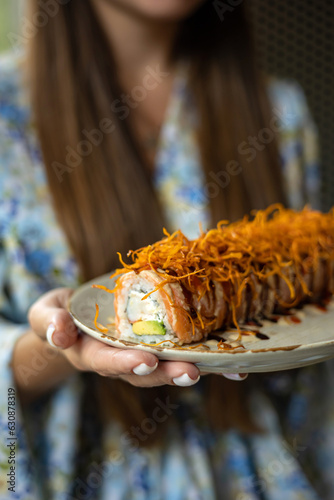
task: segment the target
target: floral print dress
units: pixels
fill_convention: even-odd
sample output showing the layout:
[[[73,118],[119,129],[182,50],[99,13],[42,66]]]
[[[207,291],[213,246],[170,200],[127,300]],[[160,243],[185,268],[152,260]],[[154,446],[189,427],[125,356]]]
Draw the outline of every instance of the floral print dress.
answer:
[[[266,430],[265,434],[246,435],[239,431],[212,432],[200,415],[204,380],[178,400],[156,402],[161,415],[174,416],[167,428],[163,446],[146,449],[129,442],[129,435],[114,422],[107,426],[102,437],[104,453],[86,465],[86,477],[77,476],[78,461],[86,461],[86,454],[80,455],[81,437],[94,442],[97,431],[94,421],[93,398],[83,405],[84,389],[82,376],[73,376],[58,389],[27,408],[21,408],[17,393],[15,408],[15,429],[9,420],[15,388],[11,366],[14,343],[27,329],[27,309],[41,294],[57,286],[78,286],[78,270],[52,209],[37,140],[31,122],[29,106],[22,84],[19,62],[10,55],[0,61],[0,408],[0,499],[40,500],[90,499],[113,500],[211,500],[218,498],[233,500],[323,500],[334,498],[334,403],[331,389],[334,378],[333,362],[326,362],[296,371],[267,376],[263,389],[253,390],[251,402],[252,410]],[[171,231],[179,227],[191,238],[197,235],[199,221],[205,227],[209,224],[208,207],[203,196],[204,179],[192,130],[192,118],[184,77],[181,72],[175,84],[161,136],[156,165],[155,184]],[[268,87],[273,109],[281,119],[281,159],[290,205],[299,208],[305,203],[305,195],[313,206],[317,206],[319,180],[317,164],[316,133],[302,90],[293,82],[272,80]],[[32,353],[31,364],[25,373],[27,380],[43,369],[43,359]],[[9,463],[14,448],[16,462]],[[11,487],[14,470],[15,480]]]

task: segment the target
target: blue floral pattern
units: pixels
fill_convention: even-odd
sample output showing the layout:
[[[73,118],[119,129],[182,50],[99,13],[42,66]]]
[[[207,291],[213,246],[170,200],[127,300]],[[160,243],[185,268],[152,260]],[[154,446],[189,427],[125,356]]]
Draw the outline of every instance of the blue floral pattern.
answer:
[[[17,398],[17,421],[16,492],[8,492],[7,476],[8,462],[7,389],[15,386],[10,365],[15,341],[26,331],[26,316],[29,306],[44,292],[58,286],[77,286],[78,270],[52,209],[37,140],[30,122],[30,113],[21,79],[20,62],[10,56],[0,61],[0,368],[1,372],[0,417],[1,440],[0,447],[0,498],[64,500],[70,498],[95,498],[97,492],[100,500],[155,500],[159,499],[186,500],[223,498],[229,500],[329,500],[334,498],[334,412],[333,397],[330,392],[334,379],[333,365],[329,362],[300,370],[294,378],[289,372],[267,377],[268,391],[277,403],[283,400],[283,418],[279,419],[279,409],[263,390],[252,393],[252,410],[266,428],[266,433],[247,436],[235,430],[214,433],[192,416],[201,414],[202,385],[195,386],[190,397],[179,400],[176,421],[168,426],[163,444],[158,448],[144,449],[126,444],[123,431],[112,421],[104,431],[104,462],[90,464],[91,472],[85,483],[75,476],[75,455],[79,445],[76,431],[82,394],[82,379],[75,376],[44,401],[38,402],[36,407],[22,411]],[[199,221],[206,227],[209,223],[208,208],[203,194],[204,178],[192,130],[192,114],[182,71],[176,82],[161,136],[156,168],[155,184],[171,230],[180,227],[191,237],[197,234]],[[283,127],[280,140],[282,163],[290,205],[300,207],[304,202],[305,193],[315,206],[318,202],[319,175],[317,165],[316,132],[301,89],[294,83],[272,80],[268,87],[273,106],[280,111]]]

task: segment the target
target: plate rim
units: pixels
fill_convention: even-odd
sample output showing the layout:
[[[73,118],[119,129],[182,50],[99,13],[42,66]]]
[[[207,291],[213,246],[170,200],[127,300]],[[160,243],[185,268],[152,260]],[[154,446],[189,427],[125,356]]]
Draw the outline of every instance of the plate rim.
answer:
[[[111,273],[106,273],[100,276],[79,285],[71,296],[68,301],[67,308],[77,327],[81,329],[82,325],[87,331],[83,330],[85,334],[87,334],[106,344],[119,348],[130,349],[138,349],[149,352],[153,352],[158,358],[160,353],[177,352],[181,354],[184,353],[201,356],[207,357],[207,355],[223,356],[228,355],[234,356],[239,355],[253,355],[255,354],[261,358],[270,355],[275,355],[279,352],[285,351],[287,353],[295,351],[303,352],[309,350],[317,350],[325,347],[334,345],[334,330],[333,333],[333,338],[328,340],[323,340],[305,344],[297,344],[275,349],[270,348],[266,349],[248,349],[232,351],[217,350],[197,351],[193,348],[188,350],[185,346],[174,347],[176,346],[151,346],[131,340],[118,339],[110,335],[99,332],[82,322],[73,310],[73,303],[81,293],[85,293],[93,284],[110,279]],[[314,361],[314,363],[308,363],[304,365],[297,362],[296,367],[306,366],[308,364],[313,364],[324,361],[334,356],[334,352],[327,357],[324,355],[322,360]],[[287,368],[268,370],[266,371],[277,371],[295,368],[292,366]],[[191,361],[206,367],[211,366],[199,361]],[[106,342],[102,339],[102,335],[109,340]],[[209,363],[209,359],[204,360]],[[124,342],[129,344],[125,346]],[[117,343],[122,345],[114,345]]]

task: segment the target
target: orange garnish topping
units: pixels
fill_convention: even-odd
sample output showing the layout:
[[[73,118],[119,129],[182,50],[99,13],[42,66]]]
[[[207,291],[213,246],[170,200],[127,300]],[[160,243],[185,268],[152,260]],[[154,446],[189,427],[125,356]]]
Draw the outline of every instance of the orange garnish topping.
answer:
[[[97,322],[98,317],[99,313],[99,308],[98,304],[95,304],[96,309],[96,313],[94,319],[94,325],[98,331],[99,330],[102,333],[106,333],[109,331],[107,327],[105,327],[101,324]]]

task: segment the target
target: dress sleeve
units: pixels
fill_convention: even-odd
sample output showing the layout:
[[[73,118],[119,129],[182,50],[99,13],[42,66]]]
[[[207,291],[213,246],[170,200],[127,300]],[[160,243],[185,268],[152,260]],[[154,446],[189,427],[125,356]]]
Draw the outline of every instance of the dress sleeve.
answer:
[[[1,433],[0,450],[0,500],[12,497],[27,500],[40,500],[47,498],[54,500],[63,500],[74,479],[74,458],[77,446],[76,426],[79,418],[80,378],[75,375],[60,387],[31,404],[21,406],[12,370],[13,351],[17,340],[28,330],[27,313],[30,304],[50,288],[58,286],[71,286],[73,269],[67,258],[66,248],[61,243],[61,234],[55,227],[54,219],[40,216],[41,211],[45,214],[49,209],[43,197],[43,182],[39,176],[40,169],[31,152],[30,135],[26,132],[20,109],[6,104],[3,109],[0,101],[0,381],[0,429]],[[48,359],[33,352],[27,366],[21,367],[27,381],[43,369]],[[51,253],[43,245],[44,241],[53,246],[58,265],[53,265]],[[13,478],[13,490],[7,490],[11,486],[9,477]]]
[[[9,160],[9,150],[15,150],[15,140],[5,146],[4,141],[9,139],[2,134],[4,126],[1,122],[0,143],[0,378],[1,382],[0,389],[0,468],[3,474],[0,480],[0,499],[11,498],[39,499],[41,496],[37,486],[38,482],[31,480],[34,473],[31,457],[27,443],[27,438],[23,422],[24,421],[11,366],[14,347],[17,341],[28,329],[28,325],[25,319],[17,315],[16,307],[10,296],[8,278],[10,274],[11,264],[4,239],[4,235],[10,222],[6,216],[10,213],[4,207],[10,206],[10,201],[6,196],[6,183],[3,177],[6,173]]]
[[[305,95],[301,87],[293,81],[272,80],[269,86],[269,93],[272,105],[273,114],[279,118],[280,123],[279,144],[285,189],[289,206],[296,209],[301,209],[306,203],[315,209],[320,209],[320,173],[318,139],[318,132],[310,112]]]

